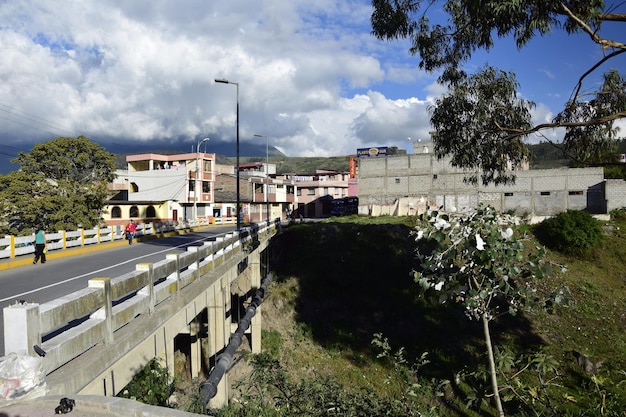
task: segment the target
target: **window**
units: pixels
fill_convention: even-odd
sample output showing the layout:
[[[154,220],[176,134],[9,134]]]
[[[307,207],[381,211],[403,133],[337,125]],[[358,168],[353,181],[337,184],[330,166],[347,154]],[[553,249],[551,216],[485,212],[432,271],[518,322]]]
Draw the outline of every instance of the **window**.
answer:
[[[210,183],[206,181],[203,181],[202,184],[202,192],[205,193],[210,193]]]
[[[583,191],[569,191],[569,195],[583,195]]]
[[[505,191],[504,196],[510,197],[513,196],[513,193],[511,192],[506,192]]]
[[[545,191],[544,191],[539,194],[542,196],[548,196],[552,193]]]
[[[437,179],[438,178],[437,174],[434,174],[433,177],[433,179]]]
[[[121,208],[118,206],[116,206],[111,209],[111,218],[121,218]]]
[[[302,194],[302,190],[301,188],[297,188],[297,196],[301,196]]]
[[[315,189],[311,188],[309,189],[307,189],[307,195],[315,195]]]
[[[323,195],[325,195],[325,196],[329,194],[329,189],[328,187],[324,187],[323,190]]]
[[[395,178],[395,182],[396,184],[400,184],[400,178]]]
[[[154,206],[151,205],[147,207],[146,212],[146,217],[149,218],[155,218],[156,216],[156,211],[154,207]]]
[[[195,190],[195,181],[193,180],[189,180],[188,186],[189,186],[188,190],[191,192],[194,192]]]
[[[130,209],[129,213],[129,217],[133,218],[134,217],[139,217],[139,210],[137,206],[132,206]]]

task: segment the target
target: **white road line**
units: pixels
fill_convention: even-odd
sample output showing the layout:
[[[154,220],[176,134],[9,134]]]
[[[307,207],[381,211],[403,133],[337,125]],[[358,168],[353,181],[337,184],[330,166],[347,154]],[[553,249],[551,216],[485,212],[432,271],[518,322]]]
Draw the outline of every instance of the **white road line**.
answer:
[[[189,242],[176,246],[170,247],[166,249],[141,256],[116,264],[80,275],[52,284],[19,294],[14,295],[1,299],[0,298],[0,303],[6,301],[18,299],[27,295],[31,294],[63,284],[79,279],[83,278],[89,275],[101,272],[119,266],[130,263],[133,263],[140,259],[161,253],[170,251],[173,249],[191,245],[198,242],[204,242],[210,238],[204,238]],[[213,238],[220,235],[216,235],[210,237]]]

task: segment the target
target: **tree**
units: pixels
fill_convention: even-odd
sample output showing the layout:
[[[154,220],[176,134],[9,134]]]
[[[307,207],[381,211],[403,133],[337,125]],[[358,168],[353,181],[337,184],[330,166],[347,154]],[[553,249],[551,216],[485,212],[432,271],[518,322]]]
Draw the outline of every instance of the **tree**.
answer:
[[[441,303],[454,302],[462,304],[468,317],[482,322],[495,405],[499,416],[504,415],[499,393],[499,386],[489,323],[503,314],[516,314],[537,302],[535,280],[548,276],[551,268],[544,260],[546,250],[538,246],[534,251],[525,251],[524,244],[526,225],[517,226],[517,219],[509,215],[498,215],[494,208],[481,206],[475,211],[466,215],[453,216],[435,211],[426,214],[423,221],[416,227],[415,236],[419,243],[417,253],[420,268],[415,274],[415,279],[423,293],[435,293]]]
[[[518,166],[528,159],[530,152],[520,136],[511,135],[501,127],[505,126],[518,126],[529,130],[531,117],[529,109],[531,102],[517,98],[514,74],[502,72],[492,68],[487,68],[460,82],[450,93],[436,101],[436,105],[431,108],[431,123],[435,130],[433,137],[435,144],[435,154],[440,158],[452,154],[451,164],[474,171],[466,177],[470,182],[475,183],[480,175],[484,184],[492,182],[496,184],[513,182],[514,177],[508,166]],[[480,171],[475,170],[480,165]]]
[[[53,185],[46,180],[43,174],[32,174],[21,171],[14,171],[5,176],[0,176],[0,211],[2,215],[0,223],[0,234],[18,235],[24,233],[32,233],[37,225],[41,223],[42,213],[45,213],[51,196],[55,194]]]
[[[525,153],[519,148],[524,138],[530,134],[557,127],[566,128],[562,148],[580,164],[597,163],[598,158],[605,160],[612,150],[616,131],[613,124],[615,120],[626,117],[626,80],[614,69],[605,74],[604,83],[595,91],[591,92],[582,85],[600,66],[626,51],[626,43],[602,37],[602,26],[608,22],[626,22],[626,14],[617,14],[601,0],[580,1],[576,0],[551,1],[539,0],[446,0],[439,9],[433,0],[373,0],[374,9],[371,18],[373,33],[378,39],[389,40],[408,38],[413,42],[409,52],[420,56],[420,68],[430,72],[441,71],[439,81],[450,88],[449,95],[438,101],[432,117],[436,117],[434,141],[435,151],[439,156],[450,154],[453,158],[453,165],[472,170],[486,169],[488,173],[482,181],[507,181],[513,178],[502,170],[510,162],[515,162]],[[467,75],[462,65],[478,50],[489,50],[494,44],[494,36],[503,37],[512,36],[520,49],[533,38],[562,28],[569,34],[584,32],[601,49],[603,57],[582,74],[563,110],[549,123],[531,126],[525,117],[534,103],[518,100],[510,93],[518,88],[513,74],[500,73],[487,66],[474,76]],[[461,124],[462,130],[440,129],[447,122],[453,123],[455,118],[470,118],[474,116],[472,109],[463,105],[479,100],[472,93],[483,92],[488,88],[494,92],[494,96],[481,96],[480,100],[488,101],[482,107],[504,112],[502,105],[508,105],[511,113],[496,122],[487,120],[491,114],[482,112],[475,115],[481,120]],[[480,144],[480,157],[471,159],[457,154],[467,152],[467,146],[455,145],[458,140],[471,144]],[[428,16],[442,10],[449,15],[448,24],[432,24]],[[513,117],[514,109],[524,109],[523,117]],[[461,95],[470,95],[464,100],[458,100]]]
[[[0,178],[0,195],[3,207],[3,226],[13,234],[25,233],[43,223],[46,228],[54,230],[73,230],[80,226],[90,228],[100,224],[102,211],[109,194],[107,186],[115,177],[115,156],[85,137],[81,136],[77,138],[62,137],[43,143],[34,145],[30,153],[22,152],[12,162],[21,165],[20,170]]]

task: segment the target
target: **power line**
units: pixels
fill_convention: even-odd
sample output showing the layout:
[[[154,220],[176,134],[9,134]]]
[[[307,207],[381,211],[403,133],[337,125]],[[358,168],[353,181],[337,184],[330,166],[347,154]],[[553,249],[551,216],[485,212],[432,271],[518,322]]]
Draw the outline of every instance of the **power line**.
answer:
[[[75,130],[54,121],[41,117],[37,115],[20,110],[12,106],[6,104],[0,103],[0,112],[3,112],[12,117],[0,116],[0,118],[8,121],[14,123],[29,127],[34,129],[48,133],[54,136],[61,136],[60,132],[67,136],[78,136]],[[99,139],[96,135],[88,135],[93,139]],[[34,124],[40,125],[40,127],[33,125]]]
[[[46,119],[34,114],[23,111],[11,106],[1,103],[0,104],[0,111],[4,112],[14,117],[38,124],[46,128],[57,130],[61,130],[67,132],[73,132],[69,128],[51,120]],[[39,130],[44,130],[36,127],[31,126],[20,120],[14,120],[10,118],[2,117],[6,120],[16,123],[33,127]],[[50,133],[54,133],[49,131],[48,131]]]

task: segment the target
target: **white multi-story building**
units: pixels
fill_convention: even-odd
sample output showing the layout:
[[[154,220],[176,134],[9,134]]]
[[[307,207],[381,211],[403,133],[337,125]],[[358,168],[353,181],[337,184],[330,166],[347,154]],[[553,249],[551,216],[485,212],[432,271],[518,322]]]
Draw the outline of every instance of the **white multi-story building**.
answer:
[[[111,225],[125,224],[131,219],[140,222],[199,220],[213,223],[236,222],[237,187],[236,168],[230,165],[216,165],[214,153],[195,153],[167,155],[149,153],[126,156],[127,170],[119,171],[117,180],[108,187],[117,194],[105,209],[104,218],[106,224]],[[294,181],[270,177],[276,170],[275,165],[260,164],[242,164],[240,173],[239,200],[241,207],[241,214],[244,222],[255,222],[269,218],[284,217],[291,211],[296,203],[296,187]]]

